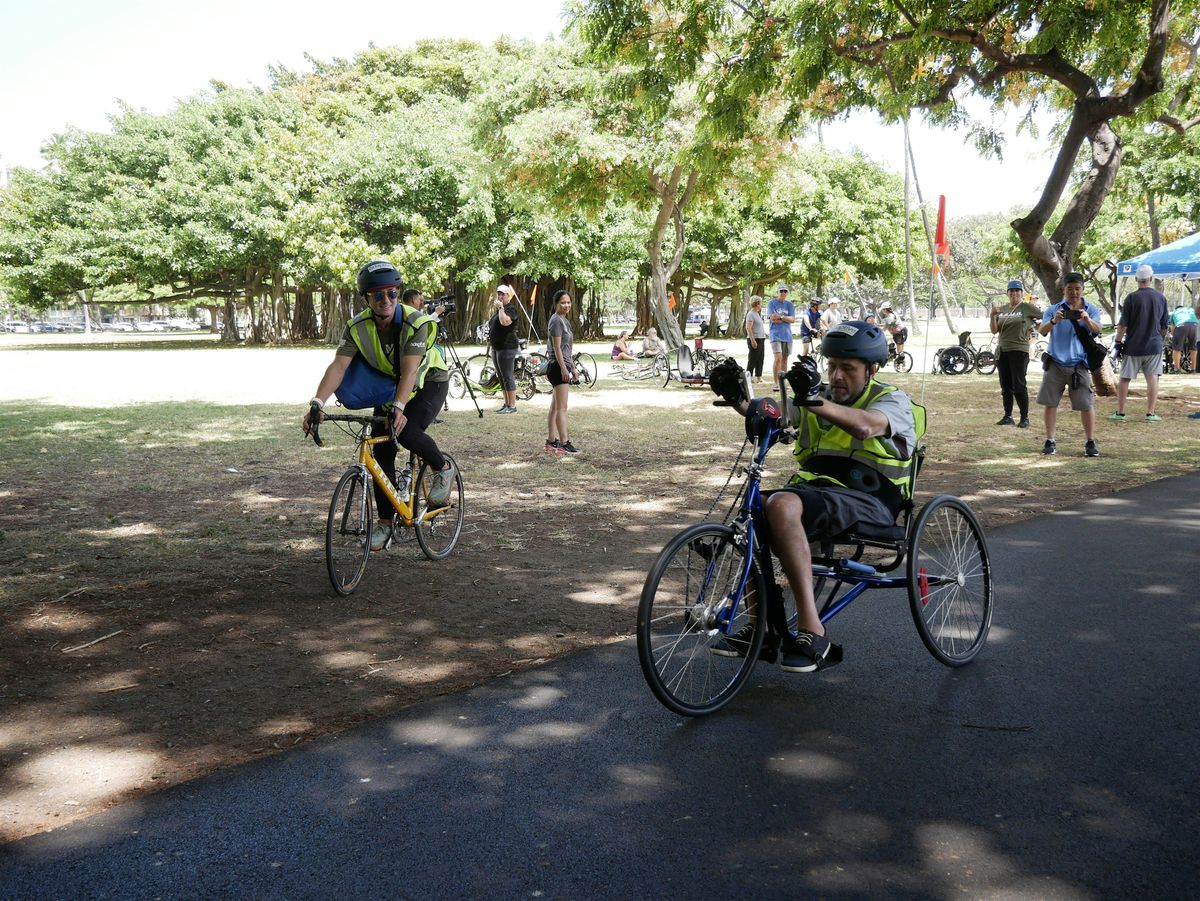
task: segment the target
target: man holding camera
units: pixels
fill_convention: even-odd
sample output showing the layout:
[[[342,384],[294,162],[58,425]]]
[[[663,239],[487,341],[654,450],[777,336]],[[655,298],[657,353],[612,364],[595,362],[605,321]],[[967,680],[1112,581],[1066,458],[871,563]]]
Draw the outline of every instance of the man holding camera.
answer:
[[[301,424],[307,435],[314,409],[322,421],[325,401],[339,388],[352,360],[360,354],[369,367],[397,380],[393,401],[375,408],[374,415],[389,418],[390,430],[401,446],[417,454],[436,471],[427,500],[437,506],[448,503],[454,476],[453,466],[426,431],[447,399],[449,372],[437,339],[437,321],[424,310],[424,297],[418,289],[407,289],[399,298],[400,274],[390,262],[379,260],[364,265],[357,275],[357,289],[370,306],[349,321],[335,355],[321,379]],[[377,484],[375,490],[378,518],[371,537],[372,550],[382,549],[391,533],[394,508]],[[387,476],[395,482],[396,446],[389,441],[373,445],[374,456]],[[372,426],[372,437],[387,434],[388,427]]]
[[[792,422],[798,431],[794,452],[799,468],[785,487],[768,493],[765,504],[770,546],[779,558],[796,601],[798,620],[797,638],[769,635],[760,655],[770,663],[782,652],[782,668],[789,672],[811,672],[841,661],[841,649],[828,641],[817,611],[813,585],[810,541],[831,538],[856,526],[892,527],[904,502],[911,498],[918,433],[913,404],[903,391],[874,380],[879,368],[888,358],[888,341],[880,327],[852,319],[836,326],[824,336],[820,348],[827,361],[829,384],[825,391],[812,358],[800,359],[784,376],[793,394]],[[735,367],[711,379],[713,389],[745,413],[748,408],[736,377],[728,377]],[[735,635],[715,642],[709,650],[724,657],[745,655],[748,636]],[[781,599],[776,595],[768,603],[780,611]]]
[[[1064,300],[1047,308],[1036,331],[1043,336],[1049,335],[1048,351],[1042,365],[1045,371],[1036,402],[1043,406],[1046,438],[1042,453],[1048,455],[1057,454],[1056,427],[1058,408],[1065,390],[1069,390],[1072,409],[1079,412],[1086,440],[1084,453],[1088,457],[1099,457],[1100,453],[1094,439],[1094,392],[1085,349],[1080,337],[1082,329],[1095,335],[1101,332],[1101,310],[1083,300],[1083,275],[1072,271],[1064,276]]]

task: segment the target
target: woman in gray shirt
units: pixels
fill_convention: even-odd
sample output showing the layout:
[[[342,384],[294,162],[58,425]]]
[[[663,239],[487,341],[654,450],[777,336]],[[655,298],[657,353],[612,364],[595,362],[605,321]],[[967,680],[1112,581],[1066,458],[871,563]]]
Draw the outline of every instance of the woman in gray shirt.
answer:
[[[765,343],[767,335],[766,327],[762,315],[762,297],[756,295],[751,297],[750,310],[746,313],[745,328],[749,352],[748,356],[747,369],[755,382],[761,382],[764,357]]]
[[[547,376],[552,386],[552,397],[548,417],[548,436],[544,448],[546,452],[558,455],[579,453],[578,449],[569,441],[567,425],[567,413],[569,384],[578,382],[573,360],[573,335],[569,316],[572,300],[568,292],[560,290],[555,293],[552,303],[553,312],[547,325],[548,341],[546,354],[548,359]]]

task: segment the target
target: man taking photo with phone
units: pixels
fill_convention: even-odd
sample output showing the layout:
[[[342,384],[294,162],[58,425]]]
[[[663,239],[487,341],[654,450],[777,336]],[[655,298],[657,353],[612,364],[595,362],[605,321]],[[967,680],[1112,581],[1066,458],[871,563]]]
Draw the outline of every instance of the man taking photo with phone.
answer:
[[[1064,299],[1046,309],[1037,330],[1043,336],[1049,335],[1047,359],[1043,361],[1044,375],[1036,402],[1043,406],[1046,438],[1042,453],[1048,455],[1057,454],[1056,429],[1058,408],[1065,390],[1069,390],[1072,409],[1079,412],[1085,436],[1085,457],[1099,457],[1100,453],[1094,439],[1094,392],[1085,349],[1079,335],[1079,330],[1086,330],[1095,335],[1101,332],[1101,310],[1083,301],[1084,279],[1080,273],[1070,271],[1064,278]]]

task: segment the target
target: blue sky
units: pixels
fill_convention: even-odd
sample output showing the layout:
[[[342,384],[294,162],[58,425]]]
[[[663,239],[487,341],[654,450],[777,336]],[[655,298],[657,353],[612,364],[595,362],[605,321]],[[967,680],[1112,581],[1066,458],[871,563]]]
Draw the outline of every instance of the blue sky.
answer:
[[[104,130],[119,101],[155,112],[167,112],[175,101],[205,89],[212,78],[237,85],[266,84],[269,64],[305,68],[305,53],[320,59],[351,56],[369,43],[408,45],[423,37],[452,36],[487,42],[503,34],[541,40],[561,30],[561,0],[411,2],[276,0],[210,0],[206,3],[134,0],[15,0],[0,18],[0,168],[40,165],[38,149],[50,136],[70,125],[90,130]],[[922,189],[928,201],[946,193],[949,215],[1008,210],[1015,204],[1029,206],[1035,199],[1052,163],[1039,143],[1025,136],[1010,139],[1004,162],[980,159],[961,134],[914,126],[912,139]],[[870,115],[826,127],[825,146],[841,150],[857,146],[893,170],[903,172],[902,134],[899,126],[879,126]]]

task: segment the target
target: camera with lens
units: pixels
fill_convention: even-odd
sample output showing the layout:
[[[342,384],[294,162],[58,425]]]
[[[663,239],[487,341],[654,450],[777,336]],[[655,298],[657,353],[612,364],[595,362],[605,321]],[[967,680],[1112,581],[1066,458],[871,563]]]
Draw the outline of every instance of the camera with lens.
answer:
[[[1064,307],[1062,311],[1063,319],[1070,321],[1080,321],[1082,313],[1082,310],[1078,310]]]
[[[427,300],[424,306],[425,313],[433,315],[438,307],[443,307],[442,314],[447,315],[455,313],[457,308],[456,302],[452,296],[448,294],[433,300]]]

